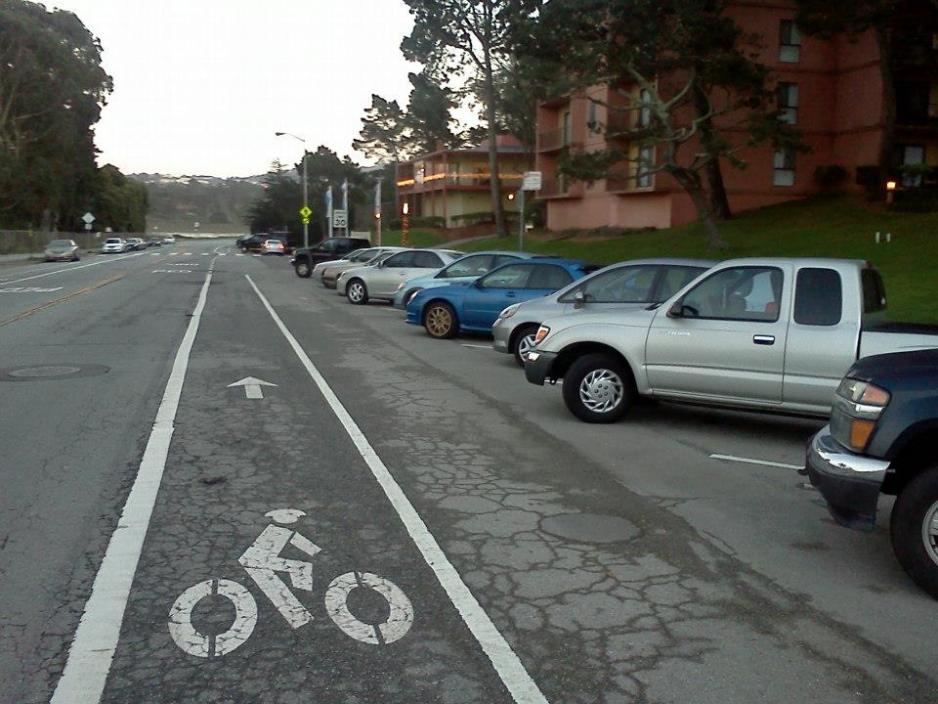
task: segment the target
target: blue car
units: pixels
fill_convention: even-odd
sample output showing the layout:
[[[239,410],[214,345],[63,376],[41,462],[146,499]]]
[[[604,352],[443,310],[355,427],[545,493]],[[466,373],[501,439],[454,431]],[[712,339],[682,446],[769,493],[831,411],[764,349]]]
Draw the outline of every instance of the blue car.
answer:
[[[505,264],[471,282],[421,290],[407,304],[407,323],[424,326],[430,336],[441,339],[450,338],[461,332],[489,333],[500,312],[509,305],[548,295],[600,267],[582,261],[554,258],[530,258],[524,261]]]
[[[530,253],[507,251],[485,251],[466,255],[434,274],[415,278],[400,283],[393,300],[394,307],[403,310],[416,293],[424,289],[471,282],[480,276],[504,264],[534,256]]]

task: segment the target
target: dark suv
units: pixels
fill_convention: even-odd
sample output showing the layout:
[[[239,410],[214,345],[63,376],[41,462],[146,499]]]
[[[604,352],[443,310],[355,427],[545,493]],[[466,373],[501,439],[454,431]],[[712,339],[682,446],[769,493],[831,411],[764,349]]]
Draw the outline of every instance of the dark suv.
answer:
[[[938,453],[935,449],[935,438],[938,431],[938,348],[881,355],[861,359],[852,366],[838,389],[829,426],[821,430],[809,443],[806,468],[812,483],[826,499],[830,512],[837,522],[848,527],[870,530],[874,527],[880,493],[897,495],[890,518],[892,545],[898,561],[919,586],[938,600]]]
[[[338,259],[355,250],[371,246],[370,241],[362,238],[334,237],[322,241],[316,245],[308,248],[297,248],[291,260],[298,277],[309,278],[315,265],[320,262]]]

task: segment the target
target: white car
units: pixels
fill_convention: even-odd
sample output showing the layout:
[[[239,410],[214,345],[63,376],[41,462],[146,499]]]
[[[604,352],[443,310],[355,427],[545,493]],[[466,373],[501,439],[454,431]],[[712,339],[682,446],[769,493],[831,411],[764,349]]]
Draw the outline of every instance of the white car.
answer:
[[[463,256],[462,252],[450,250],[414,249],[395,253],[374,266],[368,266],[350,269],[341,273],[337,281],[337,292],[341,295],[345,295],[350,303],[361,305],[372,299],[392,300],[401,283],[415,277],[431,275],[453,261]]]
[[[105,240],[102,246],[102,253],[124,253],[127,249],[127,244],[122,238],[112,237]]]
[[[162,242],[164,244],[175,244],[175,239],[176,238],[171,235],[163,237]]]

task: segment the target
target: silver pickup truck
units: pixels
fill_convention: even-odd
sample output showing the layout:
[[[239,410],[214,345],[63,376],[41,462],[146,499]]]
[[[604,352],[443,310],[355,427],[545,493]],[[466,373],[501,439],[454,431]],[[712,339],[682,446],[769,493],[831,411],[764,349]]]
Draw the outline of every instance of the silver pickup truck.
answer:
[[[661,399],[828,417],[839,380],[856,359],[881,353],[938,347],[938,327],[883,322],[887,298],[880,273],[867,262],[855,260],[762,258],[727,260],[701,275],[664,303],[629,312],[545,319],[536,336],[536,347],[526,356],[525,375],[534,385],[563,378],[563,398],[570,411],[581,420],[600,423],[617,421],[628,411],[637,394]]]

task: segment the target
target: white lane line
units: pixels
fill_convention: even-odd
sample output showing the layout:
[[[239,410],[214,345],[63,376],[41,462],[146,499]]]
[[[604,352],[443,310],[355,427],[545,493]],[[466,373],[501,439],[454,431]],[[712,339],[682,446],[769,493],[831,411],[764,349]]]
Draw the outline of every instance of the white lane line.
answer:
[[[756,465],[776,467],[788,469],[794,469],[798,470],[803,469],[803,465],[798,465],[771,461],[718,454],[710,454],[709,458],[733,462],[752,464]]]
[[[192,254],[192,252],[188,252],[182,252],[182,255],[185,256],[191,256]]]
[[[169,253],[169,256],[178,256],[179,254],[179,252],[173,252]]]
[[[208,252],[203,252],[202,251],[201,256],[208,256],[211,254]],[[217,252],[216,254],[218,254]]]
[[[282,321],[250,276],[244,275],[310,376],[341,423],[361,456],[382,488],[427,564],[434,572],[441,586],[458,611],[464,622],[492,663],[497,673],[517,704],[547,704],[547,700],[526,670],[520,660],[461,578],[455,567],[451,564],[422,519],[368,440],[299,343]]]
[[[245,255],[242,253],[237,253],[236,252],[235,256],[241,257]]]
[[[160,256],[160,253],[150,253],[150,256]]]
[[[470,344],[462,343],[462,346],[466,348],[477,349],[492,350],[492,345],[482,345]]]
[[[133,257],[141,256],[143,253],[138,253],[114,258],[109,258],[82,265],[59,269],[53,271],[12,280],[0,281],[0,284],[14,284],[58,274],[66,273],[80,269],[118,261]]]
[[[209,271],[202,287],[197,304],[176,354],[172,369],[135,479],[94,581],[90,594],[70,648],[65,668],[49,704],[96,704],[100,701],[118,642],[122,622],[134,576],[163,474],[174,429],[174,423],[194,341],[198,330],[212,276]]]

